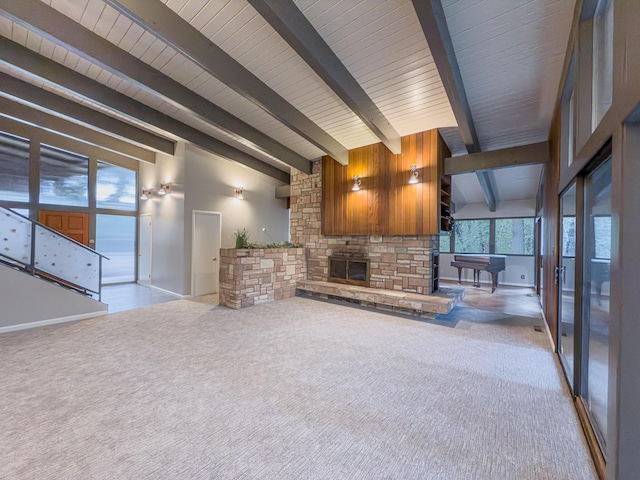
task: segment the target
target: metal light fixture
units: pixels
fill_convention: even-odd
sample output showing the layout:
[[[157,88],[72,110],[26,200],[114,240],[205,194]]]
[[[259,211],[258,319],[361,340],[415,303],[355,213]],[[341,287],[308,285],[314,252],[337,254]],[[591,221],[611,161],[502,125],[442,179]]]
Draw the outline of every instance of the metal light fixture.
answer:
[[[410,167],[411,175],[408,183],[411,184],[417,184],[418,182],[418,177],[419,173],[415,164]]]
[[[352,188],[352,191],[359,191],[360,189],[361,184],[361,180],[358,175],[353,176],[354,184]]]
[[[243,192],[243,187],[237,187],[235,190],[235,197],[240,200],[242,200],[244,199]]]
[[[142,194],[140,198],[143,200],[148,200],[152,194],[152,190],[150,189],[144,189],[143,187],[142,192]]]
[[[160,187],[157,193],[159,194],[157,195],[164,195],[170,192],[170,184],[168,183],[161,182]]]

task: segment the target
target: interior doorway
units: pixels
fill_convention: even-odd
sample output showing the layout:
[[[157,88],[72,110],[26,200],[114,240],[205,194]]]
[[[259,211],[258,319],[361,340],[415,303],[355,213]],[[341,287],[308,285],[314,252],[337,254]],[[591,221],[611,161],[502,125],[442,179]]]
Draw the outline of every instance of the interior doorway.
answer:
[[[218,293],[219,283],[219,256],[221,244],[221,213],[216,212],[193,210],[192,227],[192,295],[197,296]]]
[[[138,283],[142,285],[149,286],[151,285],[152,251],[152,218],[150,213],[139,215],[139,239],[138,262]]]

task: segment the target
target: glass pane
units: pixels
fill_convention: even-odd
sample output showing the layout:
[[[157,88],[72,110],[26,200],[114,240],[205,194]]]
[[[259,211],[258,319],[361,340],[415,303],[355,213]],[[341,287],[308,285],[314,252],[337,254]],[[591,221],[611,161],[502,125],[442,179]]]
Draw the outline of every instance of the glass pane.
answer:
[[[86,157],[41,144],[40,203],[45,204],[80,206],[88,206],[88,158]]]
[[[596,127],[612,103],[613,59],[613,0],[600,0],[594,22],[594,46],[593,79],[594,83],[593,94],[593,130]]]
[[[97,293],[100,284],[99,273],[99,256],[94,252],[46,228],[36,225],[36,245],[35,266],[40,271]]]
[[[0,132],[0,200],[22,202],[29,202],[29,140],[15,136]]]
[[[28,266],[31,261],[31,221],[17,215],[10,211],[4,210],[0,213],[0,255]]]
[[[558,343],[561,356],[569,384],[573,389],[574,363],[574,343],[575,339],[574,328],[575,296],[575,275],[576,211],[576,188],[575,184],[561,197],[562,230],[561,234],[562,248],[562,255],[560,259],[559,280],[559,293],[560,297],[559,308],[559,316],[560,322]]]
[[[575,232],[576,226],[576,222],[575,215],[571,214],[566,215],[568,216],[563,216],[563,224],[562,247],[562,253],[563,257],[575,257],[575,242],[576,236]],[[574,200],[574,210],[575,208],[575,198]],[[575,196],[575,190],[574,192],[574,198]]]
[[[534,251],[534,237],[533,233],[534,218],[520,218],[518,219],[497,219],[495,222],[496,234],[495,243],[495,253],[500,254],[533,255]]]
[[[489,253],[490,245],[490,220],[457,220],[454,225],[455,231],[455,253]]]
[[[450,235],[440,235],[439,238],[439,251],[442,253],[451,253],[451,239]]]
[[[30,213],[29,209],[11,208],[11,210],[17,213],[26,217],[29,217]]]
[[[131,282],[135,280],[135,255],[136,233],[136,217],[129,216],[98,214],[96,218],[96,250],[111,259],[103,261],[103,284],[126,282]]]
[[[103,162],[97,161],[97,184],[96,199],[98,208],[134,211],[136,210],[136,172],[120,167]]]
[[[610,306],[610,260],[611,238],[611,184],[612,180],[611,159],[585,179],[585,242],[584,246],[583,325],[583,375],[582,396],[586,399],[591,414],[600,432],[600,441],[606,440],[607,424],[608,373]]]

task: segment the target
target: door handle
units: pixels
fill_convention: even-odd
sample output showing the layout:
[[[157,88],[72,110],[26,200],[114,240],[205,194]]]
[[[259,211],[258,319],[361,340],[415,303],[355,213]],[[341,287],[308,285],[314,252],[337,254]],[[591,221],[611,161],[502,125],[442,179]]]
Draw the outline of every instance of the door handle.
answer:
[[[213,257],[215,258],[212,258],[212,261],[217,261],[217,257]]]

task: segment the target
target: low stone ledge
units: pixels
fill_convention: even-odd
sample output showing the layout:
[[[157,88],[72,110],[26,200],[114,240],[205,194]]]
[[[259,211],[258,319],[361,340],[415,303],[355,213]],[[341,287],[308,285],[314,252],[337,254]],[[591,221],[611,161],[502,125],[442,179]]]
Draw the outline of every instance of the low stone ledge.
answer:
[[[390,290],[340,284],[329,282],[309,280],[298,280],[296,287],[298,291],[341,298],[368,306],[384,306],[396,308],[400,311],[413,311],[419,314],[448,314],[464,297],[464,288],[442,288],[433,294],[425,295],[410,293],[397,290]]]

